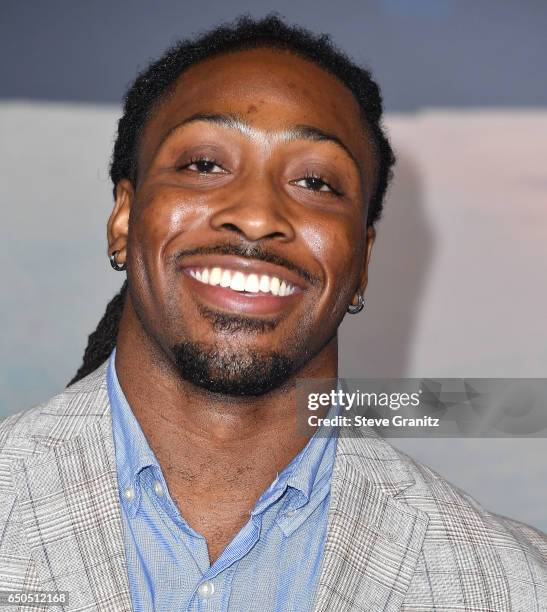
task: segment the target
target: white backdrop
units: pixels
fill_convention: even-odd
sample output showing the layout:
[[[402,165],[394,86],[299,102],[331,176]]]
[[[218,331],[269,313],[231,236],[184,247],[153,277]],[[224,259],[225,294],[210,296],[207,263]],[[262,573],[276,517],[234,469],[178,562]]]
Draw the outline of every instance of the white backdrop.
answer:
[[[432,111],[387,116],[386,122],[399,159],[373,255],[365,311],[356,317],[347,316],[341,328],[340,371],[347,377],[545,377],[547,370],[547,179],[547,109],[490,111],[484,110]],[[0,417],[36,404],[61,390],[78,368],[86,341],[124,277],[111,271],[106,255],[106,223],[112,204],[107,170],[119,108],[111,106],[80,106],[0,102],[0,195],[2,204],[1,249],[4,274],[1,311],[4,327],[1,348]],[[486,507],[547,529],[547,441],[537,440],[398,440],[394,442],[476,496]]]

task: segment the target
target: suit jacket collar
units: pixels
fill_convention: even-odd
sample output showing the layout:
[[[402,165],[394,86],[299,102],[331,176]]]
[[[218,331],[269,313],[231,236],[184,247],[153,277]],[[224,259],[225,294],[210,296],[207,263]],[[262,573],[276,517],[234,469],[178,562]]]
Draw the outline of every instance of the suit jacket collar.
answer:
[[[35,563],[40,590],[70,591],[68,611],[88,607],[119,612],[131,610],[110,412],[105,376],[106,364],[44,407],[33,439],[33,456],[15,462],[12,472],[18,496],[19,511]],[[396,498],[415,482],[411,473],[394,449],[370,429],[341,428],[333,469],[327,533],[314,610],[344,612],[382,610],[388,612],[400,609],[416,565],[428,523],[427,515]]]
[[[400,609],[414,573],[427,528],[428,518],[426,514],[397,499],[398,495],[414,484],[414,480],[405,464],[392,447],[370,429],[341,428],[333,470],[327,534],[314,612],[393,611]]]

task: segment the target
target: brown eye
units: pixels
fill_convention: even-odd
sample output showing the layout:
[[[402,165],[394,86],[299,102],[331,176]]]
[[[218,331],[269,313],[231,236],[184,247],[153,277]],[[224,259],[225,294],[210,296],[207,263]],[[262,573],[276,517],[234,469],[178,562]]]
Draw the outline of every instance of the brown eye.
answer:
[[[290,182],[297,186],[305,188],[313,191],[331,193],[337,195],[341,195],[339,191],[335,190],[331,185],[320,176],[313,174],[307,174],[306,176],[300,179]]]
[[[192,159],[190,163],[183,166],[179,169],[185,169],[202,174],[221,173],[225,173],[226,171],[215,160],[203,157],[199,158]]]
[[[312,177],[307,177],[303,180],[308,188],[317,191],[331,191],[330,186],[326,182],[319,178],[311,176]]]

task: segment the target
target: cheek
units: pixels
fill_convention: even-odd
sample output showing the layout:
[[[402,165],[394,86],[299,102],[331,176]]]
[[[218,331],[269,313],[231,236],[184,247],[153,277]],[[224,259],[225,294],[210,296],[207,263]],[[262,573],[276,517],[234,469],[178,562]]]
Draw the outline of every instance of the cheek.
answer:
[[[151,255],[158,256],[168,243],[171,237],[178,235],[192,229],[203,215],[206,207],[195,197],[185,197],[180,190],[170,189],[157,189],[141,195],[138,199],[134,217],[130,217],[130,232],[135,243],[140,251],[150,251]]]
[[[353,283],[360,271],[360,259],[359,254],[363,252],[364,244],[364,222],[355,219],[351,223],[346,220],[335,220],[331,218],[328,223],[307,224],[303,232],[304,239],[313,256],[323,269],[325,283],[329,285],[326,289],[335,290],[344,290],[344,285],[350,285],[349,291],[353,290]]]

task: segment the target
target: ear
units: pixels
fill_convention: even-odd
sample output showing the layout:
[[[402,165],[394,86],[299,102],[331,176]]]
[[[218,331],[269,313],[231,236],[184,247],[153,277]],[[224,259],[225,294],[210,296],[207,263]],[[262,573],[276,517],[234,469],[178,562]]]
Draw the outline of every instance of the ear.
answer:
[[[127,179],[121,179],[116,186],[116,197],[114,207],[107,224],[108,253],[109,257],[114,251],[119,251],[116,259],[119,264],[126,262],[127,254],[127,243],[129,223],[129,216],[134,197],[134,191],[132,183]]]
[[[372,248],[375,240],[376,234],[375,230],[373,226],[369,226],[367,229],[366,243],[365,247],[364,256],[360,278],[359,285],[357,293],[363,295],[365,291],[366,287],[368,283],[368,269],[371,256]]]

